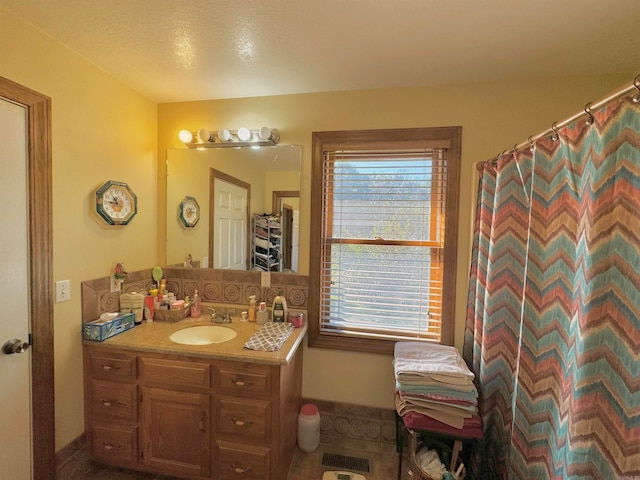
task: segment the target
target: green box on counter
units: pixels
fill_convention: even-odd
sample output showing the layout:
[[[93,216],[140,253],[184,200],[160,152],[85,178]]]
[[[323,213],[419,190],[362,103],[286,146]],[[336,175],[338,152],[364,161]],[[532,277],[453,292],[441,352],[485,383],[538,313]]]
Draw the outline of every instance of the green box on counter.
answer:
[[[99,319],[83,324],[83,338],[87,340],[98,341],[103,341],[132,328],[135,326],[135,315],[132,313],[127,313],[108,320],[103,320]]]

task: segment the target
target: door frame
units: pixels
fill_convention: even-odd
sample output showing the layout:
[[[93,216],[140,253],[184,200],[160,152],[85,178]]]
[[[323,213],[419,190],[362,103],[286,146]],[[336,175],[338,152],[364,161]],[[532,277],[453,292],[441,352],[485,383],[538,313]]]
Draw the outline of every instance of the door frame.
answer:
[[[50,98],[0,76],[0,96],[24,107],[27,112],[27,130],[26,135],[28,140],[27,165],[28,184],[29,266],[31,352],[31,396],[33,480],[46,480],[55,477],[55,428],[53,346],[53,306],[51,289],[53,284],[52,259],[52,182],[51,149],[51,102]]]

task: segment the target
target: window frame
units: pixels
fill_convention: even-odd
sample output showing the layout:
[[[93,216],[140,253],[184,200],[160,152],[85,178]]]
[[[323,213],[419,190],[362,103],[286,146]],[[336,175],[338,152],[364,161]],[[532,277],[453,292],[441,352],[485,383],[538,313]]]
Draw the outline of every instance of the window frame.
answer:
[[[320,332],[321,273],[323,208],[322,210],[324,152],[353,148],[382,149],[414,147],[427,148],[447,148],[447,180],[444,258],[441,343],[447,345],[453,345],[455,317],[455,299],[457,256],[462,126],[458,126],[416,128],[312,132],[312,143],[310,250],[310,263],[308,317],[309,327],[308,346],[315,347],[374,353],[392,354],[396,339],[365,338]]]

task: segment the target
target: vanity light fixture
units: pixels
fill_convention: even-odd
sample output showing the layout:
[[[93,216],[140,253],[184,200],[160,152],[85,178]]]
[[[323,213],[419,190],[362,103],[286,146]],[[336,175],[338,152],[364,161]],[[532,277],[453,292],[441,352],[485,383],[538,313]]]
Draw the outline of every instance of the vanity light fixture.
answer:
[[[192,132],[188,130],[181,130],[178,135],[180,140],[189,148],[213,148],[236,147],[248,147],[273,146],[277,145],[280,139],[280,135],[278,130],[273,128],[265,127],[258,129],[250,129],[243,127],[235,131],[233,130],[221,129],[216,132],[212,132],[206,129],[201,129],[197,132]]]

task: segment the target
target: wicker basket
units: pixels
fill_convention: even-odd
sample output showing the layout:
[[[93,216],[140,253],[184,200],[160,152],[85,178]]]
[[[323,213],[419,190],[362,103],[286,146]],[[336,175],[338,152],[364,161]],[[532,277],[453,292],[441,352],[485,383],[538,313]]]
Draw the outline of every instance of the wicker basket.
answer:
[[[186,304],[184,307],[178,310],[163,310],[157,309],[154,313],[154,321],[167,322],[177,322],[189,316],[190,312],[190,305]]]
[[[455,440],[452,447],[448,447],[441,441],[434,441],[429,444],[429,448],[433,448],[440,452],[442,458],[443,451],[451,454],[450,459],[451,459],[449,467],[453,480],[463,480],[465,476],[466,470],[464,464],[460,461],[459,456],[461,445],[461,441]],[[411,464],[411,470],[416,480],[441,480],[443,479],[434,477],[425,472],[418,463],[416,458],[416,454],[424,445],[418,438],[420,434],[408,428],[410,439],[409,449]]]

